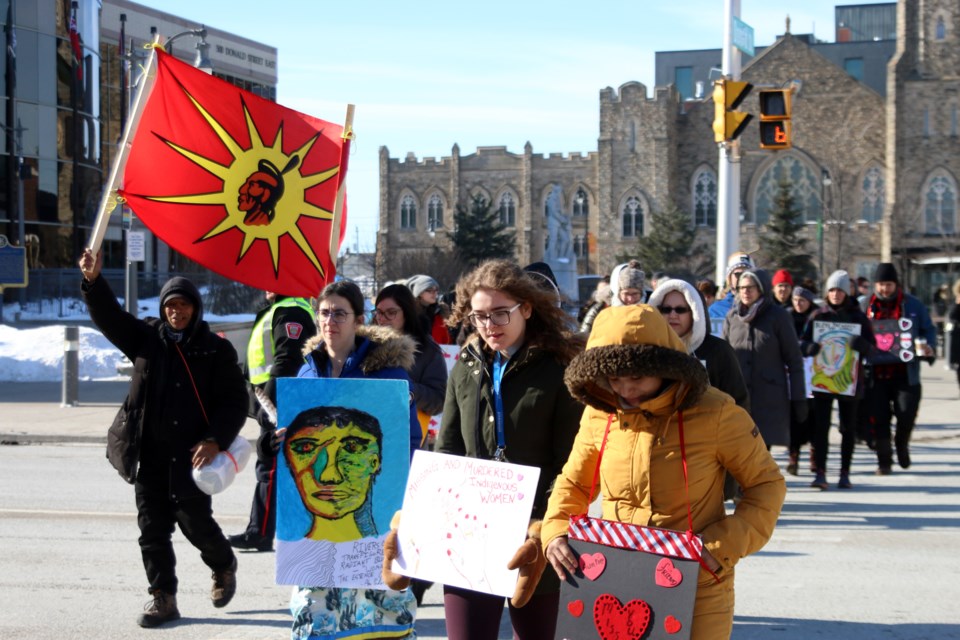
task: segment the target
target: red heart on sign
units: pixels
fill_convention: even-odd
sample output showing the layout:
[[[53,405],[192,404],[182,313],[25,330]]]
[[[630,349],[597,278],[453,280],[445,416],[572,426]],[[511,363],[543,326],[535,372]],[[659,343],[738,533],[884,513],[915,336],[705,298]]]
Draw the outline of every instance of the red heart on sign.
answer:
[[[638,640],[646,633],[651,617],[651,611],[649,606],[644,600],[632,600],[623,606],[616,597],[608,594],[603,594],[596,599],[593,609],[595,626],[602,640]]]
[[[590,580],[594,581],[605,571],[606,559],[602,553],[596,553],[592,554],[584,554],[579,557],[579,566],[584,575]]]
[[[575,617],[580,617],[584,610],[584,605],[583,601],[578,599],[570,602],[567,604],[567,608],[570,614]]]
[[[678,619],[671,615],[667,615],[664,621],[664,630],[669,634],[673,634],[677,633],[682,629],[682,625]]]
[[[682,572],[667,558],[663,558],[657,564],[655,572],[655,581],[658,586],[669,588],[677,587],[682,581]]]
[[[875,334],[877,348],[882,351],[889,351],[894,343],[894,334]]]

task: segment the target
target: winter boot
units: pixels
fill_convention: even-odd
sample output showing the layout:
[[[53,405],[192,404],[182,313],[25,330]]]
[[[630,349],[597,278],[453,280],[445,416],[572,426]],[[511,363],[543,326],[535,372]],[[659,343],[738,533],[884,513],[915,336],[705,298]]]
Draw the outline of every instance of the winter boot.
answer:
[[[789,456],[789,460],[788,464],[786,468],[788,474],[795,476],[799,475],[798,474],[799,460],[799,451],[790,451]]]
[[[892,450],[890,438],[878,439],[875,442],[878,464],[878,468],[875,475],[890,475],[892,472]]]
[[[852,484],[849,478],[849,473],[846,471],[841,471],[840,478],[837,486],[840,489],[851,489],[853,485]]]
[[[822,491],[826,491],[829,487],[828,483],[826,479],[825,473],[818,471],[813,482],[809,485],[813,488],[817,488]]]
[[[137,620],[138,625],[145,628],[150,628],[159,626],[167,622],[179,619],[181,617],[177,607],[176,595],[157,590],[152,593],[152,599],[144,606],[144,612],[140,614]]]
[[[900,428],[898,428],[895,438],[895,447],[897,459],[899,466],[904,469],[908,469],[911,465],[911,461],[909,449],[909,432],[902,434]]]
[[[214,607],[221,608],[227,605],[234,596],[236,589],[236,575],[237,563],[235,558],[230,566],[227,570],[213,572],[212,576],[213,580],[213,585],[211,591],[211,599]]]

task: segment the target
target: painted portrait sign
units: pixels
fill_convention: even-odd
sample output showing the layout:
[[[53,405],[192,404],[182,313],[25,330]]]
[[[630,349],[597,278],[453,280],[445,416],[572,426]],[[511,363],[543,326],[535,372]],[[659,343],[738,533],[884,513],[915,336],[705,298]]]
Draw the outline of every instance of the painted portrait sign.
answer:
[[[913,319],[905,318],[897,319],[872,319],[872,326],[876,341],[876,350],[871,354],[869,362],[874,365],[885,364],[898,364],[911,362],[916,356],[916,349],[913,331],[914,327]]]
[[[461,457],[419,450],[414,454],[403,503],[403,512],[398,531],[399,556],[392,566],[398,573],[426,580],[502,596],[512,596],[519,572],[505,568],[525,538],[539,476],[538,468],[507,463]]]
[[[409,389],[406,381],[357,379],[304,379],[282,378],[277,381],[278,427],[286,430],[277,460],[277,530],[276,583],[328,587],[381,587],[382,544],[394,512],[401,507],[409,466]]]
[[[813,341],[821,345],[819,353],[813,359],[812,391],[819,393],[826,393],[845,396],[855,396],[858,379],[858,364],[859,354],[851,345],[851,339],[861,334],[861,326],[856,323],[832,322],[815,320],[813,326]]]

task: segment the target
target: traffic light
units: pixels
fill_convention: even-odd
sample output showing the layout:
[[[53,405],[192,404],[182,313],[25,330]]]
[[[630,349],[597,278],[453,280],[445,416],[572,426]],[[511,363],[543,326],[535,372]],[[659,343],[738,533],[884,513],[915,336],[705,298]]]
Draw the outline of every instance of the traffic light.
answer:
[[[713,99],[715,106],[715,117],[713,123],[716,143],[721,143],[734,140],[739,136],[752,118],[749,114],[736,111],[736,109],[752,89],[752,85],[746,82],[722,79],[714,81]]]
[[[791,112],[792,107],[791,103],[792,93],[790,89],[777,89],[759,91],[760,123],[760,148],[765,149],[786,149],[792,147]]]

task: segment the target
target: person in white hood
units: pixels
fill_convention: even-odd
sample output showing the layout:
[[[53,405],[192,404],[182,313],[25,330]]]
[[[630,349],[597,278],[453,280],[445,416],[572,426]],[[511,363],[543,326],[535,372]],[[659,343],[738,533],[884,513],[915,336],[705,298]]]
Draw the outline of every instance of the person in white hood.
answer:
[[[688,353],[695,356],[706,367],[711,385],[733,397],[737,405],[749,411],[749,394],[735,352],[727,342],[710,334],[710,324],[700,292],[692,285],[680,279],[668,279],[659,284],[652,293],[648,303],[657,308],[687,347]]]

